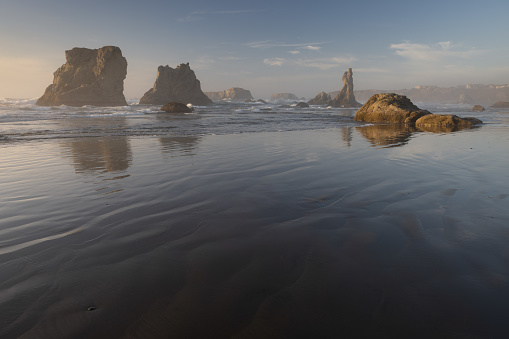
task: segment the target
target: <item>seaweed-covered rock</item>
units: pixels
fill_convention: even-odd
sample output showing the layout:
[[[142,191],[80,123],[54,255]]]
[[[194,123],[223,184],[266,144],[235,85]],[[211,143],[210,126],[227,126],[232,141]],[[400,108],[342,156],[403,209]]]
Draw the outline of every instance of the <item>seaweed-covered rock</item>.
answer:
[[[168,113],[190,113],[194,110],[185,104],[177,102],[171,102],[166,104],[160,109]]]
[[[306,108],[310,106],[306,103],[304,102],[300,102],[296,104],[296,106],[302,108]]]
[[[372,122],[389,123],[415,123],[416,120],[431,113],[426,110],[422,110],[413,104],[407,97],[393,93],[382,93],[373,95],[355,114],[355,120],[358,121]]]

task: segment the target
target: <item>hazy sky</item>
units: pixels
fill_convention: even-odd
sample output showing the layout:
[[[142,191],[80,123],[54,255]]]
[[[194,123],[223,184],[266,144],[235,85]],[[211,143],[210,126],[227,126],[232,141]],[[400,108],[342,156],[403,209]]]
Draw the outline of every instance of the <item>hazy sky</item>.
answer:
[[[205,0],[165,1],[159,0],[0,0],[0,97],[34,98],[41,96],[53,79],[53,72],[65,62],[64,51],[76,47],[98,48],[107,45],[119,46],[128,61],[128,72],[125,84],[126,98],[138,98],[153,85],[158,65],[174,66],[187,61],[201,82],[203,91],[214,91],[234,87],[249,89],[256,98],[266,98],[276,92],[290,92],[300,96],[312,97],[321,91],[340,90],[342,73],[349,67],[353,68],[355,89],[397,89],[425,85],[453,86],[470,83],[509,84],[509,1],[432,0],[374,1],[353,0],[347,1]]]

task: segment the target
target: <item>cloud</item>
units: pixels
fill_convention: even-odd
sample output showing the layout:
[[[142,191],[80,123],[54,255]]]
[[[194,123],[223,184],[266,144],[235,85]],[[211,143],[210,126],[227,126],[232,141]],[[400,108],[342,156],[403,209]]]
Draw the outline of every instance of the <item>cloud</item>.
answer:
[[[305,59],[301,59],[296,62],[298,66],[317,68],[322,70],[326,70],[346,65],[355,61],[356,59],[353,57],[334,57],[332,58],[327,58]]]
[[[223,10],[221,11],[198,11],[192,12],[186,16],[177,20],[180,22],[191,22],[196,21],[203,20],[205,16],[220,15],[228,15],[245,14],[263,12],[267,10]]]
[[[395,50],[395,54],[413,61],[442,62],[448,58],[456,58],[467,59],[480,54],[482,51],[471,49],[463,50],[458,46],[449,41],[441,42],[431,45],[411,43],[407,42],[399,44],[391,44],[390,48]]]
[[[301,53],[300,51],[296,50],[291,50],[293,51],[288,51],[288,53],[295,55],[297,55]]]
[[[285,59],[283,58],[271,58],[269,59],[264,59],[264,63],[269,65],[272,66],[282,66],[285,61]]]
[[[321,45],[326,44],[326,42],[298,43],[299,44],[291,43],[286,43],[276,42],[272,40],[266,40],[264,41],[258,41],[246,43],[245,45],[252,48],[266,49],[270,48],[279,47],[293,47],[306,49],[311,50],[318,50],[322,48],[320,47],[315,45]]]

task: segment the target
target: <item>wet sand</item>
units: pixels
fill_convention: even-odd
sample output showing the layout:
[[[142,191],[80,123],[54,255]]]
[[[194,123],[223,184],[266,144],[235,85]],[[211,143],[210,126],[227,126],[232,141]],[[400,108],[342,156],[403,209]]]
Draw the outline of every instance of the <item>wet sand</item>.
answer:
[[[142,137],[114,136],[57,139],[1,145],[0,184],[2,188],[0,214],[0,334],[2,338],[138,337],[155,338],[380,338],[393,337],[430,338],[498,338],[507,333],[509,254],[509,129],[507,124],[487,124],[480,128],[449,133],[425,133],[389,127],[342,127],[337,129],[176,137]]]

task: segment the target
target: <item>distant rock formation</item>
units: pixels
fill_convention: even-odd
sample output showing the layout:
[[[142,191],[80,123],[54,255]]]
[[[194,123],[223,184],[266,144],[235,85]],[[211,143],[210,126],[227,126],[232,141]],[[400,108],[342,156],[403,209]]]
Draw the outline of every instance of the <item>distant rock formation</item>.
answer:
[[[177,102],[171,102],[166,104],[161,108],[161,111],[164,111],[168,113],[190,113],[194,110],[185,104]]]
[[[308,101],[308,104],[313,105],[325,105],[335,107],[351,108],[356,107],[361,107],[362,105],[356,101],[354,93],[353,76],[352,68],[350,68],[342,75],[343,88],[338,92],[333,92],[330,94],[323,92],[319,93],[314,99]],[[332,99],[332,93],[334,93],[334,99]]]
[[[173,102],[190,103],[194,105],[208,105],[213,102],[202,92],[200,82],[196,77],[194,71],[190,68],[189,63],[178,65],[175,69],[168,66],[159,66],[157,72],[157,77],[153,87],[144,94],[139,103],[144,104],[164,105],[169,102]]]
[[[231,100],[236,101],[241,101],[252,100],[254,99],[250,91],[242,88],[234,87],[229,89],[217,92],[204,92],[212,101]]]
[[[494,108],[509,108],[509,102],[508,102],[501,101],[497,102],[490,107]]]
[[[497,101],[509,101],[509,85],[495,85],[464,85],[453,87],[423,86],[419,86],[409,89],[402,89],[384,90],[384,92],[391,92],[406,96],[414,102],[444,103],[459,104],[457,103],[472,104],[478,104],[486,107]],[[355,90],[355,97],[361,101],[366,101],[374,94],[382,92],[381,90],[371,89],[373,90]],[[333,96],[338,93],[333,92],[329,95]]]
[[[273,101],[277,101],[294,100],[299,100],[299,98],[295,95],[291,93],[274,93],[276,94],[272,94],[271,99]]]
[[[329,105],[329,104],[331,101],[332,100],[330,95],[325,92],[321,92],[313,99],[308,101],[307,103],[310,105]]]
[[[483,106],[479,105],[474,105],[472,109],[472,111],[475,111],[480,112],[485,111],[485,108]]]
[[[355,115],[355,121],[395,123],[415,123],[416,120],[425,115],[432,114],[428,111],[419,109],[407,97],[393,93],[382,93],[373,95],[357,112]]]
[[[127,61],[122,55],[120,48],[113,46],[106,46],[98,49],[76,48],[65,51],[66,63],[55,71],[53,83],[47,87],[43,96],[38,99],[36,104],[42,106],[56,106],[60,105],[79,106],[89,105],[96,106],[126,106],[127,104],[123,92],[123,82],[127,73]]]

